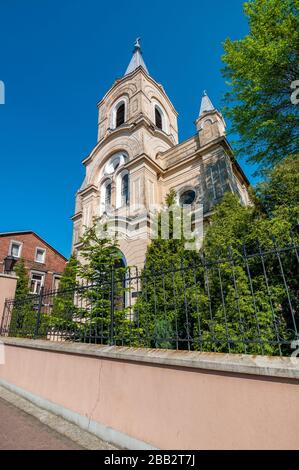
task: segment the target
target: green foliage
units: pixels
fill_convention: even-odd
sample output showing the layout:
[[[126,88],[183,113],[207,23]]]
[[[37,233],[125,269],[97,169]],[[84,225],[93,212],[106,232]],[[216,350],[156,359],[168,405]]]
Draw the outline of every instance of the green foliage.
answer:
[[[256,207],[242,207],[233,194],[226,194],[220,204],[216,207],[211,224],[204,241],[205,252],[208,259],[218,256],[218,262],[215,269],[222,278],[210,274],[209,287],[211,296],[214,300],[215,317],[210,324],[210,340],[229,339],[235,341],[245,339],[249,345],[244,352],[241,344],[232,343],[230,351],[270,354],[281,353],[280,347],[274,342],[290,340],[293,325],[290,320],[292,316],[288,298],[288,293],[293,306],[298,307],[298,263],[294,252],[279,253],[277,249],[292,243],[292,228],[299,201],[297,188],[293,188],[295,178],[290,175],[294,167],[289,159],[271,171],[267,181],[259,185],[255,195],[259,202]],[[259,253],[261,249],[268,253],[261,258],[257,256],[244,258],[245,251],[249,254]],[[288,283],[288,291],[285,287],[282,276],[282,268]],[[284,196],[291,199],[285,207]],[[260,346],[250,342],[260,339]]]
[[[15,299],[19,299],[25,297],[29,294],[29,280],[23,257],[16,264],[14,270],[16,275],[18,279],[16,289],[15,295]]]
[[[68,326],[68,322],[75,316],[77,312],[77,308],[74,303],[74,291],[77,286],[77,276],[78,262],[76,258],[72,255],[69,260],[65,267],[60,280],[59,287],[58,291],[54,298],[52,312],[49,321],[49,326],[55,327],[59,326],[60,329],[63,325]]]
[[[233,125],[232,131],[238,133],[240,138],[237,144],[237,154],[259,164],[271,166],[288,156],[298,154],[298,130],[299,114],[298,107],[291,103],[291,83],[299,78],[299,29],[298,0],[253,0],[244,3],[244,10],[249,22],[249,34],[242,39],[233,41],[228,38],[224,44],[225,53],[223,59],[225,65],[223,73],[232,89],[226,95],[226,101],[231,105],[224,111],[232,121]]]
[[[103,343],[110,343],[110,339],[113,335],[116,344],[134,344],[134,339],[137,333],[137,329],[131,321],[129,308],[125,306],[125,297],[127,290],[125,279],[127,268],[121,264],[122,256],[116,241],[103,236],[98,231],[98,227],[94,225],[86,230],[81,240],[82,246],[80,250],[80,256],[82,259],[78,266],[78,276],[83,283],[83,287],[76,299],[77,302],[80,306],[79,316],[80,320],[76,322],[76,334],[79,339],[91,342],[97,342],[101,336]],[[89,287],[84,289],[84,285]]]
[[[76,288],[77,282],[77,274],[78,262],[75,256],[73,255],[72,254],[66,265],[62,274],[59,284],[59,291],[63,291]]]
[[[284,162],[277,165],[271,170],[267,172],[265,180],[258,184],[256,190],[256,196],[260,203],[261,210],[271,219],[276,218],[280,218],[294,224],[299,220],[299,155],[295,156],[289,156]]]
[[[18,279],[16,288],[15,299],[12,311],[9,329],[9,336],[26,336],[30,337],[34,336],[36,324],[36,312],[32,300],[29,295],[29,280],[26,267],[23,259],[21,258],[15,266],[15,272]]]
[[[252,223],[254,216],[254,211],[253,207],[246,207],[241,205],[237,197],[232,193],[226,193],[223,198],[220,204],[216,205],[213,215],[211,219],[211,224],[208,229],[204,241],[204,247],[207,258],[215,258],[215,254],[225,256],[227,255],[230,246],[234,253],[240,253],[248,235],[248,230]]]
[[[295,311],[299,310],[299,294],[298,262],[295,251],[278,252],[278,247],[284,247],[294,242],[292,231],[298,212],[299,197],[298,188],[298,159],[289,157],[268,173],[268,178],[258,186],[253,194],[256,205],[244,207],[233,193],[226,193],[215,209],[205,236],[202,253],[185,251],[184,240],[164,240],[160,236],[151,242],[147,251],[145,267],[142,274],[142,291],[134,307],[141,331],[141,337],[144,347],[185,348],[189,338],[192,350],[275,355],[291,353],[287,343],[294,339],[294,327],[290,302]],[[287,280],[287,288],[284,282],[282,272]],[[260,250],[264,252],[263,257],[259,256]],[[172,224],[169,233],[173,234]]]
[[[172,190],[166,197],[166,209],[159,214],[157,237],[153,239],[147,249],[145,266],[142,272],[142,279],[141,294],[135,305],[135,310],[141,332],[140,339],[144,346],[153,347],[176,348],[178,339],[187,340],[186,332],[191,335],[192,323],[185,325],[187,312],[194,300],[194,293],[189,287],[194,281],[194,273],[192,269],[188,269],[192,264],[193,253],[185,249],[185,240],[182,232],[180,239],[175,238],[174,223],[180,228],[182,219],[180,210],[172,210],[175,200],[175,194]],[[169,228],[169,238],[163,238],[163,223]]]

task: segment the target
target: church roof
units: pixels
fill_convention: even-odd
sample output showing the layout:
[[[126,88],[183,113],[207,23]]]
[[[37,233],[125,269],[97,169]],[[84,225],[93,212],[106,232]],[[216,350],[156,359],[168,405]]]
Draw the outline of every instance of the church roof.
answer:
[[[200,109],[199,116],[200,117],[206,112],[212,111],[216,109],[215,108],[212,103],[209,97],[208,96],[206,91],[204,91],[202,97]]]
[[[149,74],[148,70],[143,59],[141,49],[140,42],[140,38],[137,38],[134,45],[133,55],[125,73],[125,76],[131,73],[140,66],[145,70],[147,74]]]

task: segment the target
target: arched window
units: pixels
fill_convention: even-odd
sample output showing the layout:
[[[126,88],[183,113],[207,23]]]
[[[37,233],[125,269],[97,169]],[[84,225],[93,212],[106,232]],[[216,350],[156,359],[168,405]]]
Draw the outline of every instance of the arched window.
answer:
[[[155,123],[156,127],[162,130],[163,126],[162,125],[162,115],[161,113],[157,107],[156,105],[155,107]]]
[[[121,201],[122,205],[127,205],[129,202],[129,174],[127,173],[123,175],[121,182]]]
[[[105,166],[103,171],[104,175],[112,175],[120,166],[124,165],[128,157],[128,155],[124,152],[118,152],[113,155],[110,158],[107,162]]]
[[[125,122],[125,104],[122,102],[118,107],[116,113],[116,120],[115,127],[119,127],[121,125]]]
[[[110,209],[111,205],[112,187],[111,183],[109,183],[106,185],[105,192],[105,211],[108,211]]]

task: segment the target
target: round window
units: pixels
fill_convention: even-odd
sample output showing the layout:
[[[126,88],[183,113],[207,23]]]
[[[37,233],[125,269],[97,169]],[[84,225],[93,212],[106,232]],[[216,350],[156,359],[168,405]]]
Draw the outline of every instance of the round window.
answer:
[[[114,171],[119,167],[120,163],[120,157],[118,157],[112,161],[111,164],[114,170]]]
[[[180,195],[179,200],[180,206],[186,205],[190,205],[194,202],[196,195],[195,191],[193,190],[186,190],[188,191],[185,191]]]
[[[125,163],[126,159],[126,154],[122,153],[118,153],[113,156],[110,159],[107,163],[105,167],[104,174],[109,175],[113,174],[117,169],[119,167]]]

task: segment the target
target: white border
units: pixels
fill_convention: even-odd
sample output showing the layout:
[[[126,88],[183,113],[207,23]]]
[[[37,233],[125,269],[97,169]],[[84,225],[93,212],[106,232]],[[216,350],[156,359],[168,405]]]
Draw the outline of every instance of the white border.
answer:
[[[14,258],[20,259],[21,257],[23,245],[23,242],[16,240],[10,240],[10,242],[8,254],[9,256],[13,256],[11,250],[12,248],[12,244],[15,244],[19,245],[20,249],[19,254],[18,256],[14,256]]]
[[[41,264],[45,264],[46,254],[46,249],[42,247],[37,246],[35,250],[35,256],[34,261],[37,263]],[[42,250],[44,253],[43,261],[38,261],[37,258],[37,250]]]

